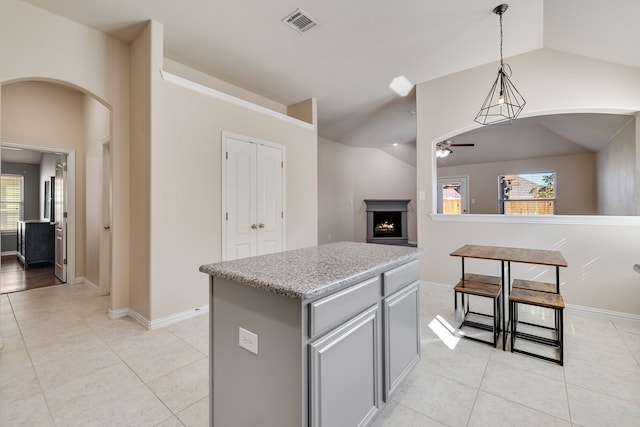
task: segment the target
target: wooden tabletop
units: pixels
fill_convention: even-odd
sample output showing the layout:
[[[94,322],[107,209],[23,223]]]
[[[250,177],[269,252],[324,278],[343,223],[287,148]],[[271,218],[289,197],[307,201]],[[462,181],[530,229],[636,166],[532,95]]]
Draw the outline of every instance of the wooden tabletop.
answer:
[[[560,251],[519,248],[478,245],[465,245],[450,253],[451,256],[485,259],[534,264],[545,265],[560,267],[568,267],[567,263]]]

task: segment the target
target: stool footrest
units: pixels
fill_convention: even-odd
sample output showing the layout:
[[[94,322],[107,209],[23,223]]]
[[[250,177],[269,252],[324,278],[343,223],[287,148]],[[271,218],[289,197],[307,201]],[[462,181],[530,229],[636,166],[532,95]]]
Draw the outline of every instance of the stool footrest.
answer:
[[[529,322],[522,321],[518,321],[519,324],[528,325],[526,326],[531,326],[544,329],[555,331],[556,329],[555,327],[551,326],[546,326],[533,323]]]
[[[548,338],[535,335],[522,332],[516,332],[516,338],[521,338],[528,341],[534,342],[545,345],[555,347],[559,347],[560,343],[557,339]]]
[[[472,327],[478,329],[486,330],[489,331],[493,331],[493,327],[494,326],[485,324],[478,322],[468,320],[464,320],[460,326],[459,328],[462,328],[466,326]]]
[[[530,352],[523,350],[516,349],[512,349],[512,352],[519,353],[535,357],[540,359],[559,364],[562,366],[563,364],[561,360],[556,359],[542,355]]]

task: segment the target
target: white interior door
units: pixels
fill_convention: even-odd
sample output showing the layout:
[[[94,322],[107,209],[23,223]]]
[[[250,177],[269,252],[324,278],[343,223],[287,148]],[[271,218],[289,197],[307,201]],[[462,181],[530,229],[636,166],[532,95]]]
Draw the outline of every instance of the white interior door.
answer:
[[[458,176],[454,177],[438,178],[437,183],[437,213],[444,214],[464,214],[468,213],[468,176]]]
[[[242,258],[257,255],[257,159],[256,144],[229,138],[226,141],[224,187],[226,209],[223,220],[224,233],[226,237],[226,251],[223,255],[226,260]]]
[[[258,195],[257,206],[258,222],[258,255],[283,251],[282,235],[283,229],[283,190],[282,186],[283,180],[283,153],[281,149],[263,145],[257,145],[258,159],[257,163]]]
[[[284,178],[284,149],[274,144],[267,144],[254,142],[240,138],[225,136],[223,146],[224,163],[223,168],[223,260],[229,260],[282,251],[284,247],[284,191],[283,186]]]
[[[66,157],[59,157],[56,162],[55,185],[55,240],[55,276],[63,282],[67,282],[67,231],[66,186],[67,170]]]
[[[111,158],[110,143],[108,139],[102,146],[102,194],[101,198],[102,204],[102,229],[100,233],[100,249],[99,272],[99,286],[101,295],[108,295],[110,292],[111,274],[111,208],[112,204],[111,175]]]

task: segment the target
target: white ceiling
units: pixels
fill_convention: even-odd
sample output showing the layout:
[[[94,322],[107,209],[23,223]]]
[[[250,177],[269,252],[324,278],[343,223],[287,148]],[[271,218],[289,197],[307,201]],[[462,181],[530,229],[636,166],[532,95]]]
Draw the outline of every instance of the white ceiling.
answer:
[[[25,164],[40,164],[42,155],[42,153],[38,151],[35,151],[19,149],[1,148],[1,156],[2,162],[18,163]]]
[[[164,25],[165,56],[246,89],[284,104],[292,104],[311,97],[318,98],[319,136],[349,145],[382,147],[415,142],[415,93],[400,99],[387,87],[393,76],[404,75],[413,82],[421,82],[498,60],[499,33],[498,18],[491,10],[501,2],[494,0],[325,0],[321,2],[309,0],[191,0],[187,2],[171,0],[24,0],[27,2],[128,41],[138,32],[145,20],[154,19]],[[504,16],[504,58],[543,47],[552,48],[640,68],[640,0],[509,0],[509,9]],[[298,7],[319,21],[319,25],[304,34],[299,34],[282,23],[281,19]]]

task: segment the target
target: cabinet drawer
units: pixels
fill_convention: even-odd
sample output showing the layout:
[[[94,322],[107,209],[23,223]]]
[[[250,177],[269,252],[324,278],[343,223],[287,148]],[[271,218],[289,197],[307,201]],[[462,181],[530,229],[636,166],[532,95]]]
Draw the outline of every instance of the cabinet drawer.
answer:
[[[419,260],[416,260],[400,266],[394,269],[384,273],[384,277],[383,281],[384,287],[384,295],[387,296],[407,285],[419,279]]]
[[[310,304],[309,336],[313,337],[334,327],[353,317],[372,305],[377,303],[380,297],[380,276],[375,277],[365,281]]]

